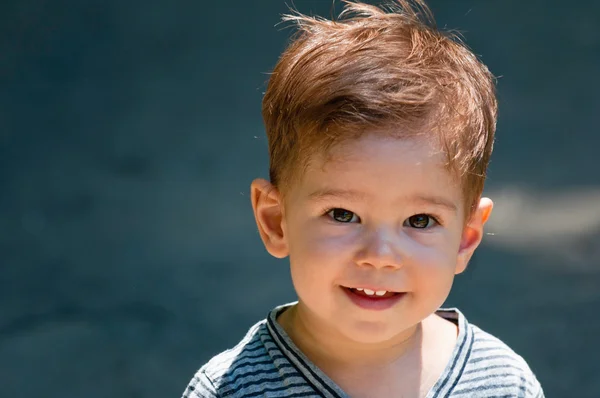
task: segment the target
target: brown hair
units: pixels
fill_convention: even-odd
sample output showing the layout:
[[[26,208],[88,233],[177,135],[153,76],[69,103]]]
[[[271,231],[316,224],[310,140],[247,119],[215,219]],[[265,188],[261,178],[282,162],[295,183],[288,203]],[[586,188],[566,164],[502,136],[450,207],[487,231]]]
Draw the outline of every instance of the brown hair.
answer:
[[[468,214],[472,210],[483,190],[486,172],[492,150],[497,116],[497,106],[493,76],[456,35],[438,30],[428,7],[420,0],[399,0],[395,3],[379,7],[362,3],[346,1],[338,20],[331,21],[318,17],[311,17],[296,13],[284,16],[284,21],[295,21],[298,30],[291,43],[281,56],[271,76],[263,101],[262,112],[269,144],[271,182],[280,189],[285,188],[308,164],[311,152],[326,151],[333,145],[357,136],[366,131],[385,131],[396,136],[404,137],[424,134],[437,140],[447,156],[449,168],[456,172],[462,182]]]

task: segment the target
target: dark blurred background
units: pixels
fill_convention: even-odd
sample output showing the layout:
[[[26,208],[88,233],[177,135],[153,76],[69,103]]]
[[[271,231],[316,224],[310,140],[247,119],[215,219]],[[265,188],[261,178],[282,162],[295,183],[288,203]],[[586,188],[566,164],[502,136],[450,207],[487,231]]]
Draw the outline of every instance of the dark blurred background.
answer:
[[[259,108],[266,80],[291,31],[275,26],[286,7],[283,0],[239,1],[4,0],[0,6],[0,397],[179,397],[197,368],[214,354],[236,343],[253,323],[264,317],[273,306],[294,299],[286,262],[271,259],[263,248],[254,225],[248,194],[250,179],[267,175],[267,151]],[[430,0],[440,27],[457,28],[499,79],[500,121],[487,192],[497,202],[485,242],[466,273],[459,277],[447,305],[458,305],[472,322],[499,336],[527,359],[550,397],[600,397],[600,315],[600,182],[598,117],[600,110],[600,1]],[[295,0],[297,10],[330,16],[330,0]]]

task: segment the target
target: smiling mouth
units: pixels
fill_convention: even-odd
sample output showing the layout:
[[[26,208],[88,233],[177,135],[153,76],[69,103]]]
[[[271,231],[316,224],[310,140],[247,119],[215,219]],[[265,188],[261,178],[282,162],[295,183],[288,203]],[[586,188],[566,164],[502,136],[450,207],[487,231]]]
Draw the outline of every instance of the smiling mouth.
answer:
[[[388,298],[393,297],[400,294],[399,292],[396,292],[384,290],[374,290],[362,288],[353,288],[343,287],[347,290],[352,293],[357,295],[373,299],[384,299]]]

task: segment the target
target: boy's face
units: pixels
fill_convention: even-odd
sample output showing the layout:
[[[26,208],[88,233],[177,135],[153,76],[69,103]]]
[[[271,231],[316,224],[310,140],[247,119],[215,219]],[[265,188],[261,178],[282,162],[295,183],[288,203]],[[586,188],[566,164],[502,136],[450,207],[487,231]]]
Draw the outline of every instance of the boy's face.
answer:
[[[444,155],[425,141],[388,138],[372,134],[335,148],[328,159],[314,158],[300,181],[286,192],[285,201],[265,180],[255,180],[252,194],[255,213],[261,235],[269,252],[278,257],[290,256],[292,280],[299,298],[298,314],[303,314],[306,323],[330,327],[353,341],[371,343],[387,341],[401,335],[437,310],[448,296],[455,274],[462,272],[481,239],[483,226],[491,210],[492,202],[483,198],[478,209],[468,223],[464,222],[464,205],[461,187],[443,166]],[[383,296],[370,295],[370,290],[379,292]]]

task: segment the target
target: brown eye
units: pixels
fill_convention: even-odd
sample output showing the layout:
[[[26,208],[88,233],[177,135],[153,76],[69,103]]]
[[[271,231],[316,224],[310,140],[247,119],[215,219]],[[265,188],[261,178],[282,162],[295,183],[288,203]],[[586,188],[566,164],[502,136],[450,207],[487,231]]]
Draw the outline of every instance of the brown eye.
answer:
[[[419,214],[411,216],[407,219],[407,223],[410,227],[414,228],[423,229],[429,227],[434,221],[431,217],[425,214]]]
[[[358,218],[353,212],[340,208],[337,208],[333,209],[328,213],[331,218],[338,222],[345,223],[349,223]]]

